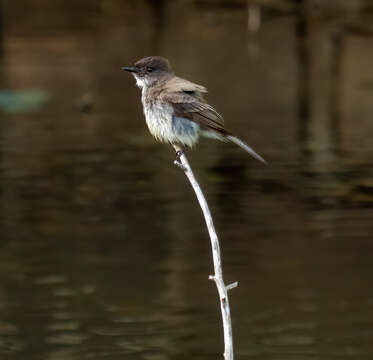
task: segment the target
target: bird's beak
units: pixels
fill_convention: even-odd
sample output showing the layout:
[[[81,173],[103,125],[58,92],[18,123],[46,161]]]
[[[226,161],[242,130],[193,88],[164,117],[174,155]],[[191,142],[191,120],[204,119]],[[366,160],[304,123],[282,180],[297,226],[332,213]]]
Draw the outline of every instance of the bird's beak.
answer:
[[[139,69],[137,67],[133,66],[129,67],[122,67],[121,69],[129,72],[138,73],[139,71]]]

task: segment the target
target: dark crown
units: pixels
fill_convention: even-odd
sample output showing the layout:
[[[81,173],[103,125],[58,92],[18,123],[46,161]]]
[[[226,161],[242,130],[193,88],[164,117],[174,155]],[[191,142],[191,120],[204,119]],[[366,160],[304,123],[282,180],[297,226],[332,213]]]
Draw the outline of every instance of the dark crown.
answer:
[[[168,60],[165,58],[158,56],[149,56],[151,57],[146,57],[141,59],[135,63],[135,66],[139,68],[148,67],[159,70],[168,72],[172,72],[172,69],[170,64]]]

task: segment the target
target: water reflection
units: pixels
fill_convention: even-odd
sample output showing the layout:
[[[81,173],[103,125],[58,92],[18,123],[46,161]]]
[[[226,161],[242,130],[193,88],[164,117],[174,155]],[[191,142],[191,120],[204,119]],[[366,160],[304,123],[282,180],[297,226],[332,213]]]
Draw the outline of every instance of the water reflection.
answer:
[[[240,285],[231,296],[237,359],[368,359],[372,357],[373,294],[371,284],[372,187],[371,150],[372,37],[372,14],[363,2],[335,2],[327,8],[310,1],[284,2],[252,2],[164,1],[157,3],[146,1],[113,1],[49,5],[43,1],[2,3],[3,24],[0,105],[2,113],[0,136],[0,227],[0,357],[8,359],[214,359],[221,355],[220,321],[215,288],[208,280],[211,269],[209,242],[200,211],[182,173],[171,164],[174,156],[170,148],[155,143],[148,133],[142,117],[138,91],[131,80],[120,72],[120,67],[143,56],[158,53],[170,58],[178,74],[209,86],[209,101],[223,113],[230,128],[255,147],[271,164],[265,168],[231,145],[205,141],[188,155],[209,200],[221,238],[227,282],[238,280]]]

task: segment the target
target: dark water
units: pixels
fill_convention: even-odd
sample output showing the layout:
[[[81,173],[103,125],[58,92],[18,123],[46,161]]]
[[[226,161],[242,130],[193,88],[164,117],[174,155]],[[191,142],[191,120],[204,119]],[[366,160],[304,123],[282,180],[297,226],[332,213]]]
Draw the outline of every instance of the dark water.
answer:
[[[169,57],[177,73],[209,87],[208,100],[225,116],[227,124],[270,162],[268,167],[263,166],[232,145],[205,140],[188,156],[207,196],[220,235],[226,282],[239,280],[239,287],[231,292],[231,301],[236,358],[265,360],[373,359],[373,172],[372,168],[373,104],[373,12],[369,1],[333,1],[325,7],[316,1],[275,1],[263,7],[242,2],[178,1],[54,1],[1,1],[0,140],[0,358],[13,360],[132,359],[157,360],[218,359],[223,349],[216,289],[207,279],[212,270],[209,240],[197,202],[182,172],[171,164],[175,156],[169,147],[156,143],[148,133],[141,112],[139,93],[132,78],[119,69],[146,55],[157,54]]]

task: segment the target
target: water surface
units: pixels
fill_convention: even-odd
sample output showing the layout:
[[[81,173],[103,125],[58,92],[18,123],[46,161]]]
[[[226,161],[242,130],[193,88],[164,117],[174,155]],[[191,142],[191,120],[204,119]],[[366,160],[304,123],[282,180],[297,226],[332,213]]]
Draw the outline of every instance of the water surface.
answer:
[[[208,199],[221,240],[226,282],[239,281],[239,287],[230,293],[237,359],[284,360],[371,359],[373,355],[373,253],[372,111],[373,78],[372,11],[362,2],[335,2],[327,8],[312,6],[312,2],[274,2],[263,7],[244,2],[174,1],[76,1],[72,4],[37,1],[3,2],[1,9],[2,18],[0,98],[1,118],[0,141],[0,358],[9,360],[138,359],[151,360],[218,359],[223,349],[216,289],[208,279],[212,267],[209,241],[199,207],[183,173],[172,164],[175,155],[170,147],[156,143],[149,134],[142,117],[139,93],[132,78],[119,68],[152,53],[169,57],[177,74],[209,87],[208,99],[226,118],[226,126],[245,140],[270,162],[265,167],[232,145],[205,140],[187,155]]]

